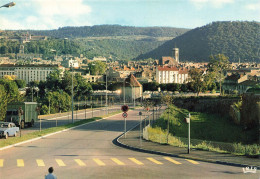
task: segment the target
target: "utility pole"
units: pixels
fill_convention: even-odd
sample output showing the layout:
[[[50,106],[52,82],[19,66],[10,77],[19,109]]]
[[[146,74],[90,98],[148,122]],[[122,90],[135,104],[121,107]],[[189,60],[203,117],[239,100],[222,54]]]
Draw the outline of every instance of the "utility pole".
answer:
[[[186,122],[188,125],[188,155],[190,152],[190,121],[191,123],[190,116],[190,112],[188,118],[186,118]]]

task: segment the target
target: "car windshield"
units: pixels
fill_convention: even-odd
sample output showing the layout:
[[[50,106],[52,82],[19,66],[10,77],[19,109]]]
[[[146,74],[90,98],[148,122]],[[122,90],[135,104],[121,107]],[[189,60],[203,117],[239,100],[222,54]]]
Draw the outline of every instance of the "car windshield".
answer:
[[[0,124],[0,127],[3,128],[8,128],[8,124]]]
[[[16,110],[12,111],[8,111],[7,110],[6,115],[18,115],[18,111]]]

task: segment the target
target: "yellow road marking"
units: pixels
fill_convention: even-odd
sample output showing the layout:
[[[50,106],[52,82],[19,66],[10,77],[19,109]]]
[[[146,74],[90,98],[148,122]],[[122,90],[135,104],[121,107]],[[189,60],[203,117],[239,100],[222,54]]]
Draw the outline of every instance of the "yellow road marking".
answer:
[[[193,164],[199,164],[199,163],[193,160],[185,159],[187,161]]]
[[[24,167],[24,163],[23,159],[17,159],[17,166],[20,167]]]
[[[177,161],[172,159],[173,158],[167,157],[165,157],[163,158],[175,164],[181,164],[181,163]]]
[[[57,164],[60,166],[66,166],[64,162],[60,159],[56,159]]]
[[[45,166],[44,161],[40,159],[37,159],[36,161],[38,166]]]
[[[96,159],[92,159],[100,166],[105,166],[106,164],[101,161],[102,160]]]
[[[159,161],[152,158],[147,158],[147,159],[156,164],[160,164],[158,165],[164,164],[160,162]]]
[[[82,160],[78,159],[74,159],[75,162],[80,166],[86,166],[86,165]]]
[[[0,159],[0,167],[3,167],[4,160],[2,159]]]
[[[134,158],[130,158],[128,159],[135,163],[139,165],[143,165],[144,164],[140,161]]]
[[[113,160],[116,164],[121,165],[125,165],[125,164],[116,158],[111,158],[111,160]]]

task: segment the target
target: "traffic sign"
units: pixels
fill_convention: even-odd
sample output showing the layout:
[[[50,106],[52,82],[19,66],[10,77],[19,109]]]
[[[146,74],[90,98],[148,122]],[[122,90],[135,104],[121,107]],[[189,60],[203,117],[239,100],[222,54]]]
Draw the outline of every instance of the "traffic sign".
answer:
[[[121,109],[123,112],[127,112],[129,109],[130,108],[126,105],[123,105],[121,108]]]
[[[128,114],[125,112],[121,114],[123,115],[122,116],[125,118],[127,118]]]

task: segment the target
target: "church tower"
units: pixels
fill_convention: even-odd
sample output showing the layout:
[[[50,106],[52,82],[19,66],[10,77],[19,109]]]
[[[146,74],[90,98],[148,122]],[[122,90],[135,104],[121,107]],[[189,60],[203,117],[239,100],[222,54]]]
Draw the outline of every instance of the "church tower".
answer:
[[[175,62],[179,63],[179,48],[173,48],[173,58],[177,61]]]

